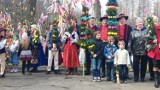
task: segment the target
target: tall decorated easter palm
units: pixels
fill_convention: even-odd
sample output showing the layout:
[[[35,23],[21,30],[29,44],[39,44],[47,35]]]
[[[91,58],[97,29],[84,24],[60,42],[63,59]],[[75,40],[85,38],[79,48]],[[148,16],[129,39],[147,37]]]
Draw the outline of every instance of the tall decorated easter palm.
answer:
[[[106,11],[108,15],[108,36],[112,36],[117,37],[118,34],[117,29],[118,22],[117,21],[117,16],[118,12],[117,14],[118,5],[117,0],[108,0],[106,7],[107,5],[107,11]],[[116,68],[116,74],[117,80],[117,84],[120,84],[119,74],[119,70],[117,66]]]
[[[111,36],[117,37],[118,33],[117,35],[117,24],[118,24],[117,20],[117,16],[118,12],[117,14],[118,5],[117,0],[109,0],[106,6],[107,6],[107,11],[106,11],[108,15],[108,28],[109,32],[108,30],[108,35]]]
[[[152,43],[154,39],[155,41],[156,37],[156,33],[154,20],[152,16],[149,16],[145,18],[146,20],[146,24],[149,30],[149,32],[147,36],[145,36],[146,38],[146,44],[145,42],[146,46],[146,50],[149,51],[153,50],[156,46],[158,44]]]
[[[83,6],[81,19],[81,23],[80,32],[79,39],[78,43],[80,47],[79,59],[83,65],[83,77],[84,75],[84,63],[86,59],[85,56],[86,58],[85,51],[85,50],[87,46],[86,39],[87,41],[86,34],[87,29],[88,31],[88,27],[89,13],[89,8],[84,6]]]

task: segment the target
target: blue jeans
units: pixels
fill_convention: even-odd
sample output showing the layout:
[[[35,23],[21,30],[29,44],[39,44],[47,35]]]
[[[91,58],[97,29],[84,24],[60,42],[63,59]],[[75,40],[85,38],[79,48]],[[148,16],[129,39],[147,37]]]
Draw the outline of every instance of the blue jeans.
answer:
[[[114,65],[113,62],[106,62],[107,70],[107,79],[113,79],[111,80],[115,79],[114,69]]]
[[[120,73],[119,77],[120,75],[120,80],[125,81],[127,78],[127,66],[125,65],[118,65],[119,75]]]
[[[93,58],[95,59],[92,59],[92,64],[93,68],[92,66],[93,72],[92,70],[93,74],[93,77],[100,77],[100,69],[101,63],[101,59],[95,58],[97,59]]]
[[[9,57],[10,57],[10,61],[9,62],[14,65],[18,65],[19,63],[18,52],[10,52]]]

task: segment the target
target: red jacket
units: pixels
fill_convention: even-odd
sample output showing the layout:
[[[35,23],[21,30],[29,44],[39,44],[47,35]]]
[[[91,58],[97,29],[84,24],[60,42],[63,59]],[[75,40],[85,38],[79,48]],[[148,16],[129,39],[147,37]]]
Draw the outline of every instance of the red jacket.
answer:
[[[151,58],[153,58],[157,60],[160,60],[160,50],[159,46],[160,42],[160,25],[155,27],[156,31],[156,33],[157,43],[158,43],[154,50],[148,52],[148,56]]]

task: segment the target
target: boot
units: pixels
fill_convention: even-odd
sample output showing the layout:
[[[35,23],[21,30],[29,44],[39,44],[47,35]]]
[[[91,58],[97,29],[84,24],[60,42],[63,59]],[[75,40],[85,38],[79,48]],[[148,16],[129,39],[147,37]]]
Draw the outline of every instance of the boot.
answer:
[[[157,88],[159,87],[158,80],[158,72],[156,71],[154,72],[155,76],[155,86],[154,84],[155,88]]]

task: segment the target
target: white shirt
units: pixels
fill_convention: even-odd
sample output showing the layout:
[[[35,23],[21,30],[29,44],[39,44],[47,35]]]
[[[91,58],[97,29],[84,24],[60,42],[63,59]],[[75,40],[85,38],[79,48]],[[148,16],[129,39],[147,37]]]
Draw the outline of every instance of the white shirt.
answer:
[[[18,46],[19,48],[19,41],[18,40],[14,40],[12,44],[10,46],[10,50],[11,52],[15,52],[15,49],[16,51],[17,52],[19,51],[17,50],[16,49]]]
[[[22,39],[28,38],[28,34],[25,32],[23,32],[22,37]]]
[[[7,41],[6,39],[2,40],[0,42],[0,49],[3,49],[4,48]]]
[[[130,60],[128,51],[124,49],[118,49],[115,53],[114,64],[119,65],[123,65],[130,64]]]

